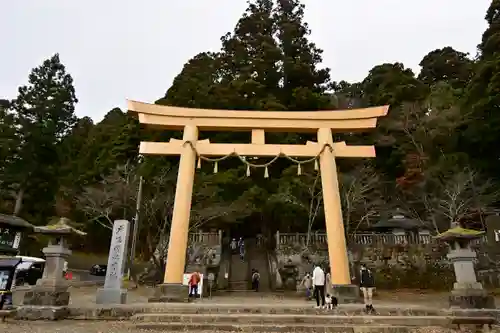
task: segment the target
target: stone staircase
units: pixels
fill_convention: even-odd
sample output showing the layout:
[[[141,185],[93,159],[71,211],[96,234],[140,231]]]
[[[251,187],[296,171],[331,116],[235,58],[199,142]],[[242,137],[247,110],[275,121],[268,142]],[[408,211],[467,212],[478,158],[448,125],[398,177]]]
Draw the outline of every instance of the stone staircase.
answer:
[[[268,256],[267,251],[264,246],[261,246],[255,243],[249,245],[248,250],[248,257],[250,269],[256,269],[260,274],[260,282],[259,291],[264,292],[271,291],[270,280],[271,282],[269,270]]]
[[[170,306],[168,310],[146,313],[138,313],[131,318],[137,328],[146,330],[165,331],[213,332],[333,332],[406,333],[410,333],[425,327],[444,328],[453,328],[454,318],[467,316],[477,318],[492,319],[491,315],[480,313],[457,314],[435,309],[431,310],[421,309],[406,311],[394,308],[380,308],[377,315],[365,315],[360,305],[346,309],[341,308],[333,311],[317,310],[311,307],[305,308],[296,308],[269,304],[256,306],[240,304],[211,306],[207,304],[190,304],[193,306],[176,308]],[[434,330],[431,332],[440,332],[440,330]],[[454,332],[449,330],[445,332]]]
[[[228,289],[231,291],[245,291],[250,289],[249,280],[249,272],[248,268],[249,264],[246,257],[244,262],[242,261],[238,254],[233,254],[231,257],[231,262],[229,280],[229,284]]]

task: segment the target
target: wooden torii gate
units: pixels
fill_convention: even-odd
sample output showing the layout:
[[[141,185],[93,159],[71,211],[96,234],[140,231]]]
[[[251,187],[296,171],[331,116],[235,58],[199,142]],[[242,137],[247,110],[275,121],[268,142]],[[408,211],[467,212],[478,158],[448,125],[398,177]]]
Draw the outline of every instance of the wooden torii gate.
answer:
[[[330,265],[332,269],[331,275],[333,285],[348,287],[351,282],[342,214],[336,162],[336,157],[360,158],[375,157],[375,150],[373,146],[351,146],[341,142],[333,142],[332,132],[351,132],[375,128],[378,118],[387,114],[389,106],[385,106],[348,110],[294,112],[250,111],[195,109],[156,105],[134,101],[128,101],[129,112],[137,113],[140,123],[157,128],[183,131],[183,140],[172,139],[168,142],[140,142],[140,154],[151,155],[180,155],[180,160],[164,281],[164,285],[178,285],[182,283],[185,264],[192,196],[196,162],[198,156],[225,156],[231,154],[242,156],[275,157],[279,155],[293,157],[319,158]],[[265,143],[265,131],[279,132],[317,133],[317,143],[309,142],[305,145],[278,145]],[[225,131],[252,131],[251,143],[245,144],[211,143],[207,140],[198,140],[199,131]]]

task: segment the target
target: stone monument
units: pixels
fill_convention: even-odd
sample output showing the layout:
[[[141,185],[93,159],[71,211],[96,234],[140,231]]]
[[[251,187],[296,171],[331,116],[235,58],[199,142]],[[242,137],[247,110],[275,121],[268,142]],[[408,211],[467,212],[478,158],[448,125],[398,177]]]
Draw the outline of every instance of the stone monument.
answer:
[[[127,245],[130,223],[126,220],[116,220],[114,223],[109,255],[106,275],[104,287],[97,290],[96,303],[99,304],[125,304],[126,302],[127,290],[123,288],[123,278],[127,254]]]
[[[22,306],[18,309],[18,317],[26,319],[45,319],[54,320],[61,319],[67,316],[68,312],[67,308],[70,298],[70,294],[68,290],[69,285],[63,275],[64,264],[66,260],[72,253],[68,248],[67,237],[74,234],[79,235],[85,235],[87,234],[74,228],[69,225],[69,220],[65,218],[60,218],[57,223],[45,226],[38,227],[34,227],[34,231],[51,237],[48,246],[42,250],[46,258],[46,262],[42,278],[38,280],[36,286],[26,292],[24,295]]]
[[[471,241],[480,238],[485,233],[481,231],[466,229],[457,225],[444,232],[436,236],[437,239],[444,241],[451,247],[447,257],[453,265],[456,281],[449,297],[449,303],[450,307],[482,309],[480,308],[494,308],[494,298],[490,296],[477,279],[474,264],[477,256],[475,251],[471,246]]]

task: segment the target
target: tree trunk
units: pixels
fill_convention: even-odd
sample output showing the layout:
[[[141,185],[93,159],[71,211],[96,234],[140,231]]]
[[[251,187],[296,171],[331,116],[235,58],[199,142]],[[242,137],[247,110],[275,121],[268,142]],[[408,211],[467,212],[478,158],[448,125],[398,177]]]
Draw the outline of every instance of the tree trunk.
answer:
[[[16,197],[15,205],[13,215],[16,216],[20,213],[22,208],[25,190],[24,187],[20,187],[19,191],[17,192]]]

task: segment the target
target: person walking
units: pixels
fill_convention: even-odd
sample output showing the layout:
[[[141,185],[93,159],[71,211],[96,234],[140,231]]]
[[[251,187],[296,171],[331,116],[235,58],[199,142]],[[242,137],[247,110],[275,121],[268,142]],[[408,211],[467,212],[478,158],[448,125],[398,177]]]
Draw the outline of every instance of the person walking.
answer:
[[[63,265],[63,277],[66,279],[68,279],[67,275],[68,273],[68,263],[65,259]]]
[[[196,270],[195,272],[191,274],[189,282],[190,291],[189,293],[189,297],[196,298],[198,297],[198,286],[201,280],[200,275]]]
[[[306,273],[301,283],[305,288],[306,290],[306,296],[307,300],[310,300],[311,298],[312,283],[312,279],[309,273]]]
[[[258,292],[260,283],[260,274],[257,269],[252,269],[253,274],[252,275],[252,290],[255,290],[253,291]]]
[[[236,254],[237,247],[237,243],[235,238],[233,238],[230,243],[231,252],[232,254]]]
[[[367,265],[363,263],[360,267],[360,271],[359,275],[360,277],[360,281],[359,285],[364,297],[365,311],[369,313],[375,312],[372,302],[373,292],[374,286],[375,288],[374,282],[375,284],[373,272],[365,266]]]
[[[312,279],[314,287],[314,294],[316,301],[316,308],[324,308],[325,306],[325,274],[322,268],[318,265],[314,268]]]
[[[245,249],[245,243],[242,237],[241,236],[238,242],[240,257],[242,261],[244,261]]]

